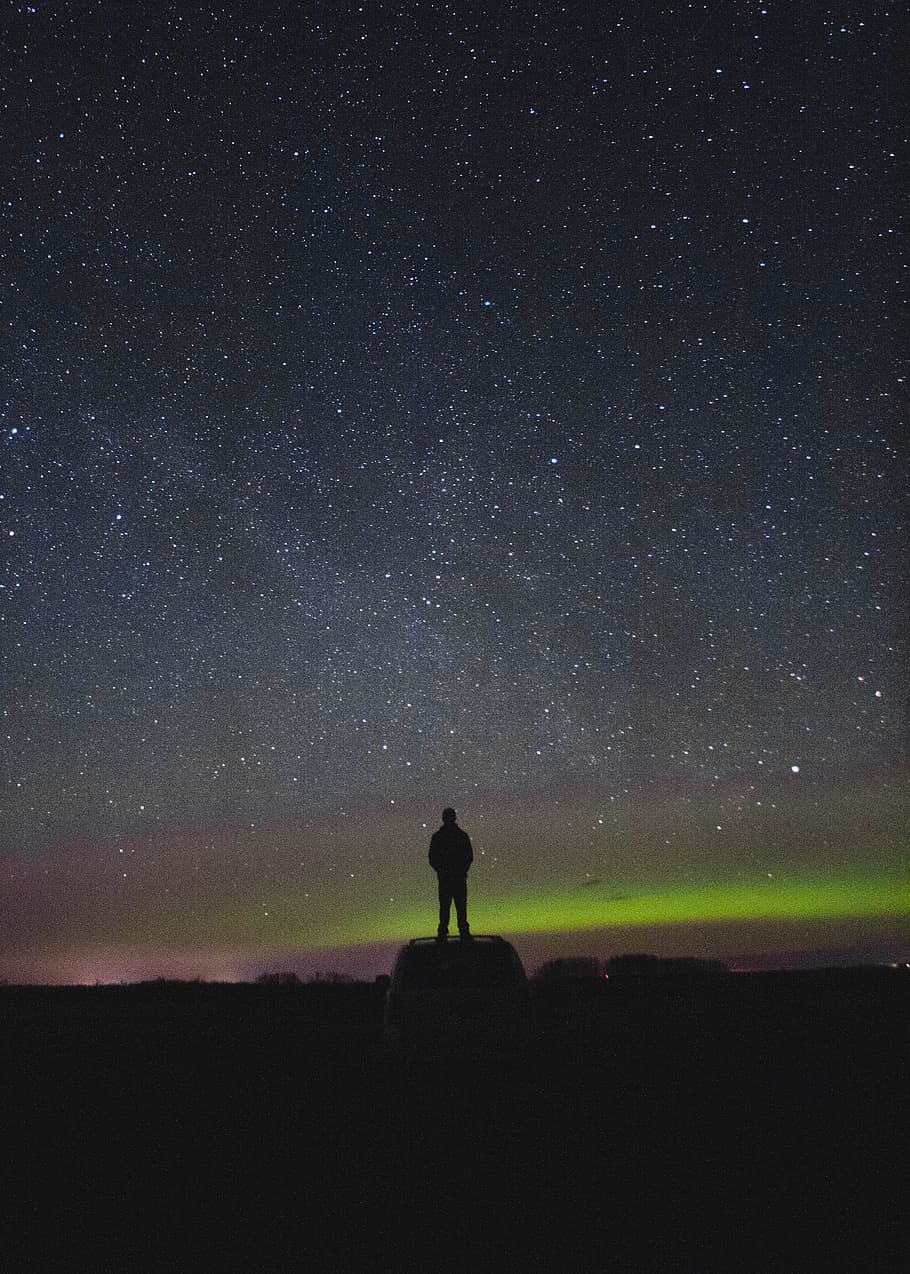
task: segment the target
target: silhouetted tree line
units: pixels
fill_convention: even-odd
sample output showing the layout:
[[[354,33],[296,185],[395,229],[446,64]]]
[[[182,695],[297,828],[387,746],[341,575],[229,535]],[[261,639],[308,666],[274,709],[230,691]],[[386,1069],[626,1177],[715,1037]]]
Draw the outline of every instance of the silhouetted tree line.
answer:
[[[198,987],[202,985],[208,985],[205,980],[201,978],[186,979],[162,977],[147,979],[134,983],[121,984],[146,989],[155,989],[166,990],[178,987]],[[94,985],[104,985],[99,982]]]
[[[663,958],[648,954],[625,954],[612,957],[606,962],[605,971],[610,979],[627,977],[644,978],[691,977],[715,976],[728,973],[727,965],[722,960],[693,957],[679,957]]]
[[[542,983],[550,984],[596,980],[601,980],[603,972],[603,965],[596,957],[573,956],[555,958],[546,962],[537,969],[533,976],[533,980]]]
[[[370,985],[346,973],[330,970],[317,970],[308,977],[305,984],[295,971],[283,970],[259,973],[253,980],[253,985],[270,987],[321,986]],[[228,985],[250,985],[243,982],[228,984],[219,981],[211,982],[201,978],[186,979],[162,977],[131,983],[120,983],[121,986],[145,989],[168,989],[206,986],[221,987]],[[112,984],[95,983],[99,986]]]
[[[539,967],[532,976],[534,981],[545,985],[572,984],[602,980],[605,974],[608,979],[677,978],[715,976],[728,973],[728,968],[722,960],[693,957],[674,957],[666,958],[644,953],[632,953],[614,956],[603,962],[594,957],[581,956],[561,957],[549,960]]]

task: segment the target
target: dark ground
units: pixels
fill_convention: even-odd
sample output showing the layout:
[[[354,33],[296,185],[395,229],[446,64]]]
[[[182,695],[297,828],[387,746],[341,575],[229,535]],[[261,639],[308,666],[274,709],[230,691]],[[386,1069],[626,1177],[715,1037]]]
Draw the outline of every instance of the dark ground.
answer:
[[[907,1153],[910,972],[740,975],[680,985],[591,984],[587,991],[537,993],[542,1039],[532,1058],[519,1069],[488,1063],[404,1076],[386,1062],[380,1044],[381,990],[372,986],[302,987],[155,985],[126,988],[0,988],[3,1078],[0,1117],[11,1186],[4,1192],[2,1268],[7,1271],[260,1270],[524,1270],[846,1271],[909,1270]]]

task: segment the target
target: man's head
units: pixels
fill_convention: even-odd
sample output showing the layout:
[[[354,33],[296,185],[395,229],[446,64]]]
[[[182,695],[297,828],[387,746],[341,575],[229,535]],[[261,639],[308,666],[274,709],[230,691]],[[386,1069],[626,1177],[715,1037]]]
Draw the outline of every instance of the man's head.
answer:
[[[456,812],[452,807],[448,807],[442,811],[442,819],[444,824],[454,824],[456,821]]]

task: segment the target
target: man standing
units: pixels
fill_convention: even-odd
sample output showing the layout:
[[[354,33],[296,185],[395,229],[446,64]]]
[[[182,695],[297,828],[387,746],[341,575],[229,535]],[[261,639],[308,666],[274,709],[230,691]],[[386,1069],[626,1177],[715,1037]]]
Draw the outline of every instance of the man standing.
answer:
[[[451,902],[455,904],[459,935],[464,942],[470,938],[466,906],[467,892],[466,877],[473,859],[473,852],[469,836],[457,825],[455,809],[447,808],[442,813],[442,826],[432,835],[428,856],[431,867],[436,871],[438,878],[439,918],[437,941],[445,942],[447,938]]]

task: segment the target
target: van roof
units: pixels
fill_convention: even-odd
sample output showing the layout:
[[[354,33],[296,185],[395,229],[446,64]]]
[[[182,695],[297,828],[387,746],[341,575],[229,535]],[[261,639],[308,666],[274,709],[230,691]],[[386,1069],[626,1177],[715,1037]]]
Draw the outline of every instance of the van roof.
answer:
[[[496,935],[472,934],[466,945],[470,943],[496,944],[509,945],[503,937]],[[426,944],[437,945],[445,945],[438,937],[419,937],[410,939],[406,946],[414,947]],[[453,935],[445,939],[445,943],[462,943],[462,938]]]

